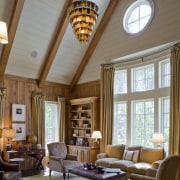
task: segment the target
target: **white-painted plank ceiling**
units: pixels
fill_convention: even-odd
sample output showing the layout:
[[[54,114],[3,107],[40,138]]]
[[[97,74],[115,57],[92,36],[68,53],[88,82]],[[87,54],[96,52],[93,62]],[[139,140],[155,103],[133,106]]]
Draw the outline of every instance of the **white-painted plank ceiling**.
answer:
[[[96,48],[79,79],[78,83],[83,83],[100,79],[100,63],[110,62],[114,59],[134,53],[172,42],[180,40],[180,22],[180,1],[164,0],[166,1],[158,0],[154,1],[155,7],[155,13],[152,22],[145,32],[136,36],[130,36],[124,32],[122,25],[123,14],[128,6],[134,0],[119,0],[119,2],[103,34]],[[67,0],[25,0],[24,5],[17,29],[6,68],[5,73],[34,79],[39,79],[53,36],[56,32],[58,20],[62,15],[63,8]],[[57,52],[51,67],[46,78],[47,81],[70,85],[74,76],[76,73],[86,51],[87,51],[89,44],[85,45],[79,44],[74,35],[70,25],[68,25]],[[0,20],[4,20],[9,24],[11,16],[14,0],[0,0]],[[111,0],[93,0],[99,7],[99,15],[97,23],[93,32],[93,36],[99,24],[110,1]],[[5,45],[0,45],[0,55],[4,46]]]

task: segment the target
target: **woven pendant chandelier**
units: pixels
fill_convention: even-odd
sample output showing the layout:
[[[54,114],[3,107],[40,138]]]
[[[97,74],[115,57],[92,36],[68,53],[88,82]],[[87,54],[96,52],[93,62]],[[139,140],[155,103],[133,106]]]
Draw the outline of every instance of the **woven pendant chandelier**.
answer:
[[[68,14],[69,20],[75,35],[78,40],[81,44],[87,44],[87,43],[89,40],[92,33],[92,31],[96,23],[96,22],[98,15],[98,7],[94,2],[83,0],[79,0],[72,2],[72,3],[68,9]]]

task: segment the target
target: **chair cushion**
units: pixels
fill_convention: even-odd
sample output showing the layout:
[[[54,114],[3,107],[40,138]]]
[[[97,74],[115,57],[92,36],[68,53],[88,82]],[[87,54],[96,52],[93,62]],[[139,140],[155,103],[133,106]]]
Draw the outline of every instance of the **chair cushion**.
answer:
[[[48,146],[48,150],[50,154],[48,155],[53,156],[59,157],[63,159],[66,159],[67,152],[67,148],[65,143],[61,142],[53,142],[55,143],[51,143],[46,146]]]
[[[107,156],[111,158],[115,158],[122,159],[123,157],[123,155],[125,147],[124,145],[106,145],[106,150]]]
[[[142,162],[138,162],[140,163],[136,163],[132,165],[130,165],[127,169],[127,171],[130,173],[140,174],[145,175],[148,169],[151,168],[151,164],[150,163]]]
[[[120,160],[117,158],[104,158],[96,160],[96,166],[99,166],[110,167],[110,164],[115,161]]]
[[[125,160],[117,160],[119,161],[115,161],[111,163],[110,162],[110,167],[113,168],[120,168],[122,170],[127,171],[128,166],[135,164],[131,161]]]

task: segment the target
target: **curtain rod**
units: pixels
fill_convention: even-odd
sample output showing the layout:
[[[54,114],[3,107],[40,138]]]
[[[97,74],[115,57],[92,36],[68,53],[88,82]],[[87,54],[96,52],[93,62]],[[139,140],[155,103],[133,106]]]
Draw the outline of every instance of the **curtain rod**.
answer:
[[[52,96],[65,97],[61,94],[53,94],[41,92],[31,91],[31,93],[36,94],[43,95]]]
[[[129,58],[122,60],[124,59],[117,61],[119,60],[112,62],[100,64],[102,66],[108,65],[112,65],[120,63],[124,63],[134,60],[142,59],[143,62],[143,58],[145,58],[152,55],[156,53],[160,53],[169,49],[178,45],[179,47],[180,45],[180,41],[176,41],[174,42],[169,44],[168,47],[163,48],[163,49],[155,51],[154,49],[154,52],[149,53],[143,56],[139,55],[141,56],[134,58],[133,57],[128,59]],[[122,56],[121,58],[123,58]]]

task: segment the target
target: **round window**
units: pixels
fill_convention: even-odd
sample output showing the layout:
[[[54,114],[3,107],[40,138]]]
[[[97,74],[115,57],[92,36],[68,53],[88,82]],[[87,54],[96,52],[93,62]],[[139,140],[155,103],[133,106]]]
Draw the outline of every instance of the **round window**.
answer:
[[[152,19],[154,12],[154,6],[152,1],[150,0],[137,0],[129,6],[125,13],[123,20],[123,26],[125,31],[130,34],[136,34],[140,32],[146,28],[150,23]]]

